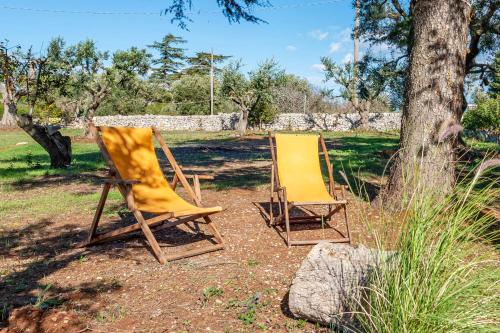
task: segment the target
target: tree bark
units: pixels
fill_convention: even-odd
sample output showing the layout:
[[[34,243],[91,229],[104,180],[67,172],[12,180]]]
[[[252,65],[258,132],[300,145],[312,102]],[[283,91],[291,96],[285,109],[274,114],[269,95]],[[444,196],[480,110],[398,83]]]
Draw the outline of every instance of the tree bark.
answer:
[[[238,125],[238,129],[241,136],[244,136],[246,133],[248,122],[249,110],[241,110],[240,113],[240,119]]]
[[[464,84],[467,47],[467,32],[471,11],[471,7],[468,1],[446,0],[414,0],[413,41],[406,91],[406,101],[403,110],[400,138],[400,147],[392,165],[387,186],[382,193],[382,198],[386,206],[393,208],[402,208],[412,195],[426,194],[434,197],[449,194],[455,183],[455,155],[454,148],[457,135],[456,130],[460,121]]]
[[[90,125],[93,119],[93,116],[95,112],[95,110],[88,110],[84,117],[83,126],[83,137],[90,139],[93,139],[92,134],[92,133],[90,130]]]
[[[62,135],[58,130],[52,131],[46,126],[42,126],[34,123],[30,115],[22,115],[17,117],[19,126],[48,152],[52,168],[63,168],[68,167],[71,163],[72,156],[71,141],[70,137]]]
[[[16,113],[11,110],[15,110],[15,106],[12,106],[12,104],[4,101],[3,106],[4,104],[4,108],[2,118],[0,122],[0,128],[13,128],[17,127],[17,123],[16,119],[15,114]]]
[[[369,130],[369,115],[371,104],[372,103],[368,100],[361,102],[362,105],[358,105],[359,110],[358,112],[360,116],[360,129],[365,131]]]

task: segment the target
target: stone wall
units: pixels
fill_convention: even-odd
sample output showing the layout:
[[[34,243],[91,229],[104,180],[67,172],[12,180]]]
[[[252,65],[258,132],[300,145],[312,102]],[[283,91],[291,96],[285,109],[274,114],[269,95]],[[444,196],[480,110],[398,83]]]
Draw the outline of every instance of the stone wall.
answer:
[[[154,126],[162,130],[173,131],[210,131],[235,130],[239,119],[239,114],[235,113],[211,115],[180,116],[150,115],[116,116],[106,116],[94,117],[94,123],[99,126],[149,127]],[[303,131],[318,131],[322,130],[341,131],[348,131],[353,130],[359,127],[359,115],[355,114],[315,114],[293,113],[285,113],[279,115],[273,123],[263,126],[263,130],[269,130],[278,131],[282,130]],[[369,117],[370,129],[380,131],[399,130],[401,117],[401,113],[371,113]]]

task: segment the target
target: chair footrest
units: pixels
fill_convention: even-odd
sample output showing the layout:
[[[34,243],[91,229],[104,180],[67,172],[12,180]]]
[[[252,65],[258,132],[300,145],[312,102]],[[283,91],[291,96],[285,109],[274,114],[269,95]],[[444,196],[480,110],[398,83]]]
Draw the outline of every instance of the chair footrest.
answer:
[[[165,256],[164,254],[163,258],[168,262],[184,258],[195,256],[197,255],[215,251],[221,250],[224,248],[224,244],[216,244],[218,245],[214,245],[198,249],[187,251],[181,253]]]
[[[290,240],[289,245],[312,245],[317,244],[320,242],[340,243],[350,243],[350,239],[346,237],[345,238],[331,239],[310,240]]]
[[[331,202],[313,202],[315,201],[307,202],[303,202],[289,201],[289,203],[295,206],[315,205],[345,205],[347,204],[347,200],[335,200]]]

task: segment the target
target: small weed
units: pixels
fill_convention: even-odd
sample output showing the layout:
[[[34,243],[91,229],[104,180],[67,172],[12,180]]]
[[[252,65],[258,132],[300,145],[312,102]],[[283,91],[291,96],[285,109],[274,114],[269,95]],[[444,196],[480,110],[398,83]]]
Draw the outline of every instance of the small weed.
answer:
[[[288,321],[285,323],[285,327],[288,332],[292,332],[296,330],[302,330],[304,329],[307,322],[307,320],[301,319],[294,321],[292,320]]]
[[[122,285],[121,281],[117,280],[119,279],[113,278],[111,282],[111,287],[114,291],[115,290],[122,288],[123,285]]]
[[[264,289],[264,293],[267,295],[275,294],[277,291],[276,289],[271,287],[272,288],[268,288]]]
[[[25,157],[25,158],[28,168],[33,169],[41,169],[42,166],[41,165],[38,161],[36,163],[34,160],[33,155],[30,150]]]
[[[48,293],[52,286],[52,284],[48,284],[43,288],[41,290],[35,301],[34,306],[38,308],[41,308],[45,301],[46,294]]]
[[[29,287],[28,285],[22,282],[21,282],[15,286],[15,291],[16,293],[21,292],[22,292],[28,289]]]
[[[185,320],[181,323],[186,326],[190,326],[191,325],[191,321],[189,320]]]
[[[211,286],[204,289],[203,290],[203,296],[205,300],[208,300],[213,297],[218,296],[222,296],[224,292],[223,291],[223,290],[217,287],[215,287]]]
[[[226,308],[232,308],[240,306],[239,304],[240,304],[238,300],[233,298],[229,299],[227,303]]]
[[[238,317],[245,325],[250,325],[254,323],[256,319],[256,311],[260,301],[262,295],[259,291],[256,294],[249,297],[244,301],[239,303],[238,306],[245,307],[245,311],[241,313]]]
[[[123,318],[125,315],[125,311],[120,305],[116,305],[112,308],[107,310],[103,310],[99,311],[96,315],[96,320],[100,323],[110,322],[114,322],[115,320]]]
[[[266,330],[268,329],[267,325],[264,323],[257,323],[256,326],[258,328],[265,331]]]
[[[307,322],[308,321],[304,319],[300,319],[296,321],[296,327],[299,329],[303,329],[305,326]]]
[[[107,320],[106,312],[104,311],[99,311],[96,315],[96,321],[98,321],[100,323],[105,323]]]
[[[2,307],[2,309],[0,313],[0,321],[3,322],[7,320],[8,316],[8,307],[6,303],[4,303]]]
[[[202,293],[203,297],[202,303],[204,307],[205,304],[206,305],[209,300],[213,297],[222,296],[224,292],[223,291],[223,290],[217,287],[212,286],[205,288]]]
[[[87,261],[88,261],[88,257],[84,255],[81,255],[79,258],[79,262],[82,263],[83,263]]]
[[[248,266],[250,267],[254,267],[258,265],[260,263],[257,260],[253,259],[249,259],[247,262]]]
[[[256,319],[256,311],[255,307],[249,307],[246,312],[241,313],[238,317],[245,325],[250,325],[254,323]]]

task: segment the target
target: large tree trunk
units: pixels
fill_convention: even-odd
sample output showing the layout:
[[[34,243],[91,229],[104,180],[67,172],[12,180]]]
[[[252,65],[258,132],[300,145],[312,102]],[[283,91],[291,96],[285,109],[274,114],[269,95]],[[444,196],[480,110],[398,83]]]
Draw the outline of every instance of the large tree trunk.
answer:
[[[48,152],[52,168],[63,168],[67,167],[71,164],[72,154],[70,137],[64,136],[57,130],[52,130],[48,127],[39,125],[33,123],[31,116],[27,115],[22,115],[17,117],[19,126]]]
[[[360,129],[365,131],[369,130],[369,114],[371,105],[370,101],[367,100],[360,103],[363,105],[358,105],[359,110],[358,112],[360,116]]]
[[[448,0],[416,0],[413,24],[413,44],[410,57],[410,63],[406,91],[406,102],[403,110],[400,140],[400,148],[392,166],[390,176],[382,198],[389,207],[401,207],[413,194],[426,193],[433,196],[445,195],[453,188],[455,181],[455,156],[454,149],[459,119],[462,109],[462,98],[464,89],[465,61],[467,49],[467,32],[471,8],[468,1]]]
[[[15,115],[15,104],[14,107],[11,103],[5,102],[4,103],[4,108],[2,118],[0,122],[0,128],[13,128],[17,127],[17,123]]]
[[[243,137],[246,133],[248,122],[249,110],[241,110],[240,113],[240,117],[238,125],[239,134]]]
[[[90,124],[92,123],[95,110],[88,110],[84,117],[83,126],[83,137],[90,139],[93,139],[92,134],[92,133],[90,130]]]

